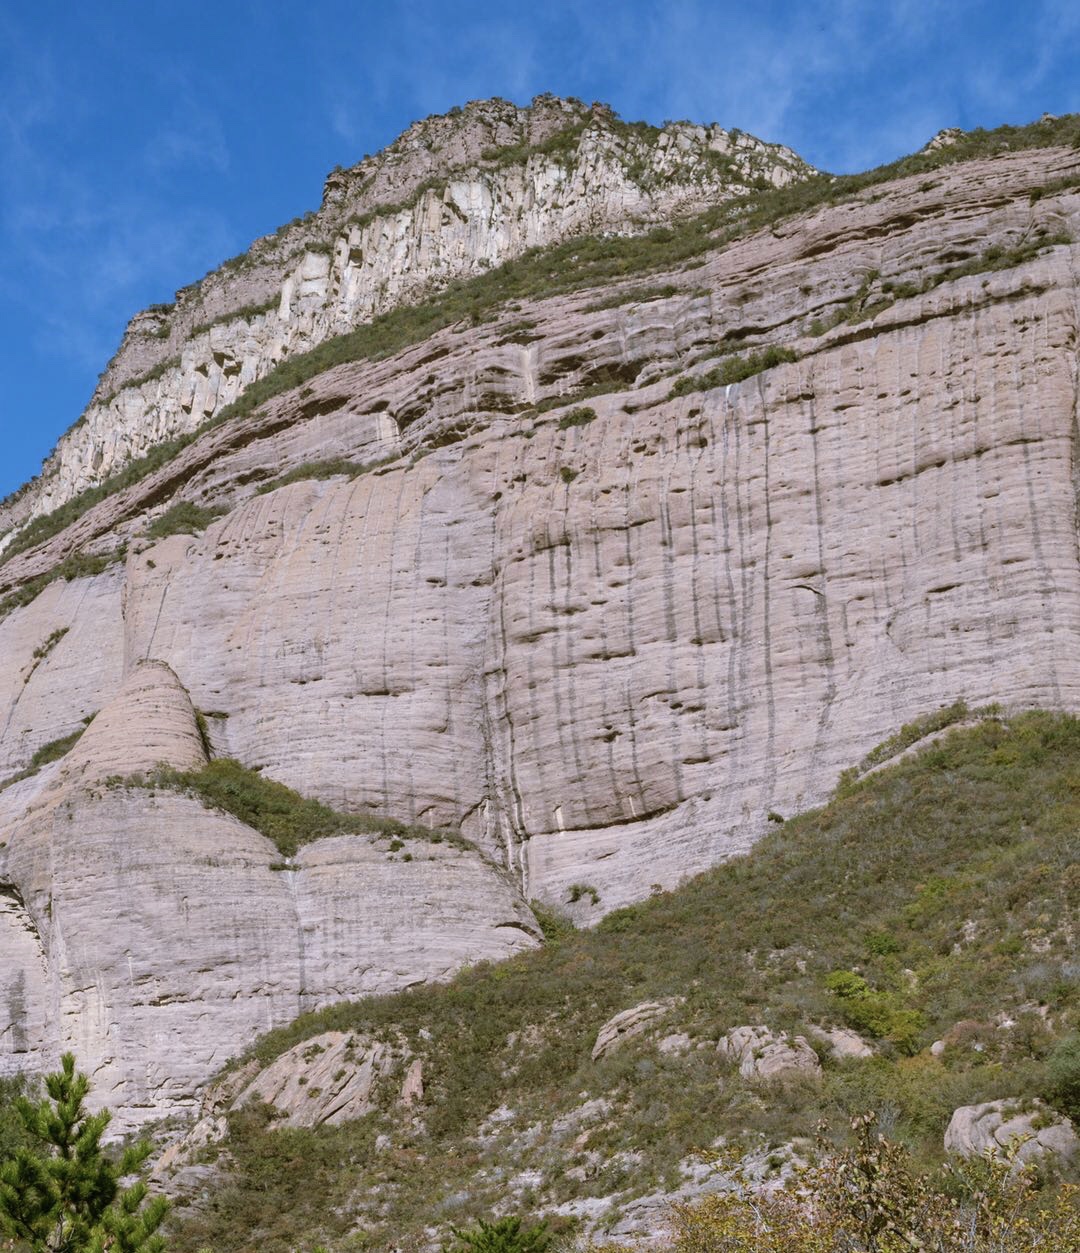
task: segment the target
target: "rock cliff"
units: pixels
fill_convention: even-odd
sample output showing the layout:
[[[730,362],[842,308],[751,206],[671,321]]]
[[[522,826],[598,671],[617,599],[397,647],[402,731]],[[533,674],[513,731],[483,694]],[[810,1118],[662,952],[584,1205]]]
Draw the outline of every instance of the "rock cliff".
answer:
[[[527,109],[499,100],[475,102],[454,114],[418,122],[385,151],[328,177],[320,210],[295,220],[178,294],[174,303],[145,310],[134,318],[83,415],[58,446],[26,493],[0,507],[0,531],[54,509],[169,437],[194,430],[288,356],[457,278],[482,272],[538,246],[594,231],[631,232],[762,184],[780,186],[810,171],[792,151],[721,127],[674,123],[661,128],[623,124],[607,107],[541,96]]]
[[[363,992],[378,993],[450,974],[467,959],[505,957],[536,944],[539,929],[508,878],[473,852],[446,844],[426,845],[406,862],[395,856],[389,837],[349,835],[321,839],[286,862],[266,837],[190,796],[132,785],[124,779],[153,772],[161,763],[188,770],[205,763],[205,752],[190,699],[169,667],[155,661],[137,667],[64,760],[41,774],[32,793],[24,787],[0,852],[1,897],[0,1072],[45,1068],[70,1048],[95,1078],[97,1101],[122,1109],[120,1126],[191,1108],[199,1085],[257,1034],[313,1008]]]
[[[1080,704],[1080,571],[1077,547],[1077,284],[1080,154],[1054,146],[959,163],[885,183],[700,249],[620,280],[551,296],[532,290],[398,346],[336,361],[242,412],[221,407],[282,357],[281,327],[307,308],[292,352],[414,292],[564,234],[635,226],[716,196],[717,187],[662,163],[715,152],[779,182],[801,168],[793,157],[720,132],[677,126],[641,138],[659,180],[610,174],[619,144],[639,143],[604,114],[549,100],[531,114],[489,104],[414,128],[384,160],[331,177],[322,210],[183,295],[155,354],[184,345],[181,364],[138,384],[150,361],[134,323],[84,422],[14,509],[40,513],[187,424],[220,418],[151,469],[0,564],[0,780],[32,772],[37,754],[99,714],[69,756],[0,790],[0,918],[15,962],[0,974],[0,1066],[17,1068],[73,1043],[105,1098],[144,1114],[192,1106],[197,1085],[257,1031],[330,999],[402,986],[535,943],[530,899],[587,922],[748,847],[776,817],[817,803],[846,768],[902,724],[952,701],[1075,708]],[[191,706],[212,713],[211,747],[332,806],[459,828],[479,852],[438,845],[427,859],[402,865],[373,837],[333,837],[307,846],[286,873],[261,835],[185,796],[106,783],[194,751]],[[364,282],[343,279],[341,233],[326,253],[306,246],[331,221],[356,236]],[[242,321],[252,352],[228,376],[207,365]],[[412,206],[343,226],[348,213],[416,194]],[[529,147],[523,165],[484,155],[486,143]],[[419,192],[435,158],[461,181]],[[233,319],[238,304],[272,294],[276,310]],[[160,707],[175,721],[160,740],[145,720]],[[165,535],[179,505],[201,521]],[[231,319],[196,335],[194,323],[220,309]],[[413,230],[433,194],[440,224]],[[552,140],[571,134],[569,166]],[[541,200],[559,212],[517,212]]]

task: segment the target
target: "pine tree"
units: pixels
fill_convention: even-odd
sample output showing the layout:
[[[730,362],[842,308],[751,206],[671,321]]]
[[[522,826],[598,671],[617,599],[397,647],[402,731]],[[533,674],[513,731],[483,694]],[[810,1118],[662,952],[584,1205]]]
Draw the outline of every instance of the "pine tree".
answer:
[[[141,1181],[124,1188],[121,1181],[139,1171],[152,1149],[146,1141],[127,1148],[114,1159],[104,1153],[100,1140],[112,1117],[107,1110],[91,1116],[84,1107],[90,1080],[83,1074],[76,1074],[74,1055],[64,1054],[61,1071],[45,1076],[46,1096],[36,1103],[19,1096],[15,1105],[32,1147],[20,1147],[0,1164],[0,1232],[31,1253],[162,1253],[166,1242],[157,1233],[169,1206],[161,1196],[147,1200],[147,1186]]]

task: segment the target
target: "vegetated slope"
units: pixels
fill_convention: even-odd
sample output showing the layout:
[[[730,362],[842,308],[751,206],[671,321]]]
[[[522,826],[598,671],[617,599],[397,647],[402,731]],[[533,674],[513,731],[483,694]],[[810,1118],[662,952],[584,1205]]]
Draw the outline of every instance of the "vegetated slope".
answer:
[[[850,1115],[870,1109],[925,1162],[941,1155],[943,1129],[954,1107],[1002,1096],[1043,1097],[1075,1116],[1076,1081],[1064,1084],[1053,1054],[1080,1026],[1076,930],[1080,915],[1080,720],[1034,713],[952,731],[915,754],[842,788],[826,806],[783,823],[751,852],[674,890],[608,916],[590,933],[573,933],[549,917],[549,944],[541,951],[464,971],[448,985],[332,1007],[263,1038],[251,1054],[265,1063],[329,1028],[385,1040],[399,1034],[422,1061],[427,1089],[422,1106],[406,1112],[385,1092],[381,1108],[359,1121],[315,1129],[274,1129],[271,1109],[254,1105],[230,1115],[228,1140],[207,1154],[228,1174],[174,1234],[177,1249],[414,1247],[456,1223],[502,1210],[610,1225],[647,1195],[679,1186],[695,1153],[719,1140],[780,1165],[787,1141],[812,1135],[819,1118],[841,1139]],[[770,1085],[744,1080],[716,1052],[718,1036],[743,1023],[810,1034],[814,1026],[847,1025],[874,1043],[876,1057],[839,1062],[821,1047],[822,1079]],[[592,1061],[597,1030],[614,1014],[644,1000],[680,998],[651,1031]],[[691,1037],[681,1052],[660,1051],[657,1040],[679,1032]],[[914,726],[891,745],[893,752],[928,729]],[[939,1057],[927,1051],[936,1038],[947,1042]]]

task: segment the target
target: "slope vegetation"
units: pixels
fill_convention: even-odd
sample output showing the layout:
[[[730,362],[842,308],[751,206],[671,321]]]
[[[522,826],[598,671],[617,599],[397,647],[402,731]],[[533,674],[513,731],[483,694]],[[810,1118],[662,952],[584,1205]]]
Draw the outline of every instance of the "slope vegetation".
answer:
[[[179,1249],[413,1247],[457,1224],[498,1211],[545,1214],[566,1227],[583,1222],[609,1228],[646,1199],[684,1185],[698,1152],[722,1141],[774,1170],[821,1119],[841,1142],[851,1115],[868,1109],[924,1162],[940,1157],[943,1131],[954,1107],[1004,1096],[1043,1097],[1067,1113],[1076,1093],[1061,1078],[1080,1015],[1074,941],[1080,901],[1080,719],[1033,713],[938,732],[940,721],[906,728],[868,764],[901,754],[858,780],[851,771],[827,806],[782,823],[750,853],[640,904],[610,914],[591,932],[577,933],[549,915],[545,949],[462,972],[452,983],[333,1007],[263,1038],[250,1056],[264,1065],[328,1030],[404,1040],[425,1070],[424,1100],[407,1111],[388,1093],[369,1116],[336,1126],[282,1128],[269,1105],[248,1105],[230,1115],[226,1142],[205,1152],[220,1167],[219,1184],[175,1232]],[[820,1053],[821,1077],[770,1084],[743,1078],[716,1051],[721,1034],[744,1023],[807,1035]],[[594,1060],[596,1033],[611,1016],[641,1002],[668,998],[669,1010],[652,1028]],[[873,1047],[873,1056],[837,1061],[814,1028],[856,1029]],[[928,730],[935,733],[918,752],[910,749]]]

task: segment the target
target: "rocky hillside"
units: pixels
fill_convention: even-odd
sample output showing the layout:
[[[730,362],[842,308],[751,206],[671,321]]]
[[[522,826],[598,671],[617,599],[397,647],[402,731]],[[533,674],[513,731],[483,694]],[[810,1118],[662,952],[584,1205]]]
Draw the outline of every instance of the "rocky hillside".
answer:
[[[385,155],[331,179],[323,209],[188,291],[152,337],[133,326],[84,423],[65,440],[52,469],[11,504],[0,578],[0,943],[0,1073],[41,1067],[70,1046],[126,1124],[197,1108],[200,1086],[259,1032],[341,998],[443,978],[464,962],[519,954],[541,943],[536,908],[588,924],[750,847],[775,821],[823,800],[841,773],[902,724],[955,701],[1074,710],[1080,699],[1076,477],[1076,245],[1080,206],[1076,118],[966,138],[857,179],[812,178],[791,154],[707,128],[628,129],[605,112],[548,100],[526,112],[491,103],[418,125]],[[247,364],[218,375],[214,344],[256,325]],[[435,204],[442,206],[414,238],[454,263],[419,262],[398,236]],[[326,285],[355,230],[364,282]],[[512,232],[484,197],[513,184],[515,193]],[[303,305],[312,315],[285,354],[276,335]],[[188,367],[209,389],[186,411]],[[305,306],[298,269],[323,265]],[[482,206],[463,224],[448,203]],[[238,312],[273,295],[275,311]],[[303,814],[303,841],[282,831]]]
[[[909,1145],[923,1166],[1027,1134],[1021,1157],[1047,1174],[1080,1172],[1080,1141],[1067,1115],[1080,1121],[1080,972],[1075,958],[1080,906],[1077,770],[1080,765],[1080,722],[1026,714],[1007,723],[996,716],[943,735],[926,722],[881,747],[861,780],[849,779],[823,809],[777,824],[751,853],[676,890],[610,915],[591,933],[550,926],[547,948],[466,972],[449,984],[335,1007],[269,1035],[206,1093],[202,1120],[162,1162],[185,1215],[174,1237],[180,1250],[298,1247],[436,1249],[454,1227],[507,1212],[621,1244],[665,1234],[670,1204],[729,1189],[735,1160],[763,1187],[775,1186],[799,1159],[811,1158],[820,1121],[832,1142],[845,1143],[851,1117],[874,1109],[886,1134]]]
[[[458,278],[475,275],[532,249],[585,233],[635,231],[763,186],[781,186],[810,174],[810,168],[790,151],[720,127],[676,123],[660,128],[622,123],[607,107],[541,96],[527,109],[499,99],[472,103],[448,116],[419,121],[386,150],[327,177],[320,209],[297,219],[177,294],[174,304],[151,307],[133,318],[117,353],[102,374],[89,406],[24,494],[0,507],[0,531],[55,509],[168,437],[194,430],[286,358]]]

